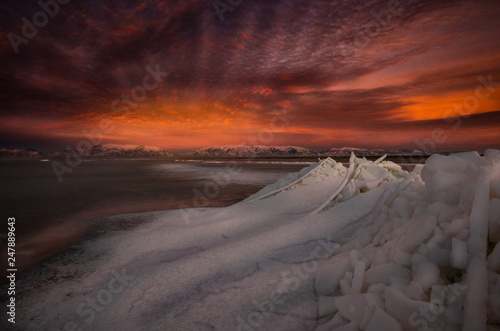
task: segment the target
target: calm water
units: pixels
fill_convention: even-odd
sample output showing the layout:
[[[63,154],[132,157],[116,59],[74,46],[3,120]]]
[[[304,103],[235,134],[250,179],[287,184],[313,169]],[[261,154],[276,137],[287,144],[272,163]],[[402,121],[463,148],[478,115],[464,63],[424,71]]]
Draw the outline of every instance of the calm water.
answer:
[[[60,184],[52,169],[50,162],[30,161],[0,161],[1,205],[2,219],[6,221],[8,217],[16,217],[17,259],[18,268],[23,269],[41,261],[74,244],[105,227],[103,216],[117,214],[172,209],[192,205],[225,206],[238,202],[262,188],[291,172],[299,171],[309,163],[235,163],[213,162],[184,162],[149,160],[84,161],[71,174],[65,173]],[[1,259],[5,262],[6,240],[2,234],[7,233],[6,226],[0,229],[0,239]],[[203,200],[195,200],[194,188],[203,193]],[[217,181],[222,185],[213,185]]]

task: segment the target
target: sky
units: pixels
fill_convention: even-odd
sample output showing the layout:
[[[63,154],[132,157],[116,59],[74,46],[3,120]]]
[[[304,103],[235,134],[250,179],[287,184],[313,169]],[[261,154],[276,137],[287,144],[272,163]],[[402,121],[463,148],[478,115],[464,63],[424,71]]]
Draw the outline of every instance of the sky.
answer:
[[[223,0],[149,1],[3,0],[0,7],[0,147],[28,147],[45,150],[60,150],[66,147],[85,148],[91,143],[130,144],[156,146],[175,151],[222,145],[297,145],[319,150],[334,147],[395,148],[453,150],[480,150],[500,147],[500,1],[397,1]]]

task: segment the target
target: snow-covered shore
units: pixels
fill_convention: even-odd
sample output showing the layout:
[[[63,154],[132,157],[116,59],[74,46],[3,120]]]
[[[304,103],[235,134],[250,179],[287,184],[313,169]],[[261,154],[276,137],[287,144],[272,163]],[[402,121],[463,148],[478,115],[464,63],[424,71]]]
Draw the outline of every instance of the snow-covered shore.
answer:
[[[155,220],[130,231],[116,231],[83,244],[72,252],[54,259],[31,278],[18,282],[24,293],[20,294],[17,325],[25,330],[300,330],[419,330],[425,327],[436,330],[485,330],[500,322],[500,187],[500,151],[487,150],[483,157],[474,152],[446,156],[434,155],[411,173],[405,171],[397,164],[380,159],[374,162],[352,156],[348,167],[328,158],[276,182],[236,205],[224,208],[178,210],[114,217],[119,218],[147,217]]]

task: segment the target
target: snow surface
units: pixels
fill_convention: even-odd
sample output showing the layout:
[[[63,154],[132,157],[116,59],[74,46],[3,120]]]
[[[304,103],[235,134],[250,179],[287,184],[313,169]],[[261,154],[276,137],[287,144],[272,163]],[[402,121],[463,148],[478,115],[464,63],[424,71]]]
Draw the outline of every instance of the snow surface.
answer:
[[[26,330],[258,330],[493,330],[500,322],[500,211],[500,151],[487,150],[482,158],[476,151],[448,156],[432,155],[423,167],[416,167],[410,174],[394,163],[380,159],[374,162],[352,156],[348,167],[328,158],[278,181],[238,204],[225,208],[193,209],[115,216],[114,219],[150,218],[154,220],[131,230],[116,230],[84,243],[73,251],[53,260],[18,286],[25,290],[19,303],[18,326]]]

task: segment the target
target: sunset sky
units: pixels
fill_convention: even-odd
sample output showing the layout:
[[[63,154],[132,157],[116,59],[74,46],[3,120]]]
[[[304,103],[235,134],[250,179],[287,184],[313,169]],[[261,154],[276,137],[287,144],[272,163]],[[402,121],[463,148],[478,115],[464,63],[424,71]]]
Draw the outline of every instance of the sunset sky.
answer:
[[[500,148],[500,82],[500,53],[500,1],[420,1],[222,0],[150,1],[110,0],[91,1],[61,0],[57,10],[49,6],[52,15],[37,14],[42,9],[36,0],[3,0],[0,5],[0,147],[29,147],[48,150],[62,149],[67,145],[74,147],[86,138],[85,131],[103,135],[102,143],[151,145],[173,150],[184,150],[216,145],[232,145],[251,142],[266,145],[295,145],[318,149],[337,147],[409,148],[468,149]],[[34,21],[39,25],[37,34],[23,25]],[[155,78],[151,76],[151,70],[166,73]],[[102,132],[100,123],[108,123],[107,132]]]

